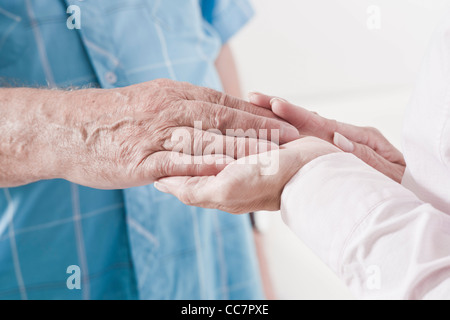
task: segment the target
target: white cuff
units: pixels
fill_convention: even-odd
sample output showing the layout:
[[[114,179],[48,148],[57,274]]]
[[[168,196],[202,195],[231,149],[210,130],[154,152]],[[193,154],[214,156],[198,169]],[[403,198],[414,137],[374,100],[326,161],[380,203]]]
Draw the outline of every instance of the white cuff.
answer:
[[[366,164],[352,154],[344,153],[335,153],[318,158],[303,167],[291,180],[286,186],[282,194],[281,209],[283,220],[292,230],[308,246],[327,264],[337,273],[340,274],[340,260],[347,241],[374,209],[393,197],[404,196],[414,196],[411,192]]]

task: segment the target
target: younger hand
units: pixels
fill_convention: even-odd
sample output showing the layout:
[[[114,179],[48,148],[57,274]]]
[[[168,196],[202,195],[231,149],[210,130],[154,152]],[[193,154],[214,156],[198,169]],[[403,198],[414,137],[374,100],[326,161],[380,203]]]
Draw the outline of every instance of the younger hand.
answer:
[[[277,98],[253,92],[250,96],[250,102],[263,108],[272,110],[278,116],[295,126],[299,131],[301,135],[314,136],[325,140],[334,144],[344,151],[353,154],[377,170],[394,180],[400,183],[403,177],[406,166],[404,158],[401,152],[392,145],[377,129],[369,127],[360,127],[324,118],[315,113],[300,107],[294,105],[282,99]]]
[[[262,210],[275,211],[280,209],[281,195],[285,186],[296,173],[305,165],[318,157],[333,153],[342,152],[338,148],[320,139],[312,137],[306,137],[284,145],[280,149],[263,154],[254,155],[232,162],[216,176],[172,177],[161,179],[155,183],[155,187],[162,192],[171,193],[187,205],[217,209],[231,213],[238,214]],[[278,168],[275,172],[272,168]],[[270,165],[268,171],[268,162]]]

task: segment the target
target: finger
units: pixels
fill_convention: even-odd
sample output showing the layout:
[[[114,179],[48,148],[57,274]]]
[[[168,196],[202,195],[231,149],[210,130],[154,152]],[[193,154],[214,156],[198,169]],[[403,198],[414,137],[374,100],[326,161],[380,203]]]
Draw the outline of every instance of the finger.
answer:
[[[396,163],[393,163],[386,159],[371,148],[365,145],[351,141],[346,138],[338,133],[336,133],[334,139],[335,145],[343,150],[343,151],[351,153],[375,169],[389,177],[395,181],[401,183],[404,173],[405,167]]]
[[[201,122],[202,130],[217,129],[224,135],[239,136],[250,136],[271,141],[278,144],[277,140],[282,143],[286,143],[298,139],[300,136],[297,129],[291,125],[283,121],[256,115],[236,109],[224,107],[225,106],[210,103],[191,101],[185,101],[185,107],[187,111],[174,120],[179,124],[184,126],[193,127],[195,121]]]
[[[299,138],[298,132],[287,123],[277,117],[272,111],[258,107],[250,103],[222,92],[217,91],[209,88],[198,87],[186,82],[161,81],[164,86],[176,86],[178,91],[183,92],[183,97],[188,100],[182,100],[183,104],[190,102],[197,102],[197,105],[202,105],[207,107],[203,109],[210,109],[211,105],[215,105],[216,107],[220,107],[225,110],[218,111],[220,115],[226,114],[226,109],[234,109],[244,120],[248,120],[250,116],[244,114],[247,113],[253,116],[255,125],[262,122],[261,118],[269,118],[273,120],[271,123],[280,122],[276,127],[281,127],[280,132],[280,140],[285,143]],[[233,126],[228,129],[236,129],[241,128],[245,130],[253,128],[240,127]],[[188,124],[184,122],[180,122],[179,125],[192,126],[192,124]],[[273,129],[273,126],[269,128],[259,127],[252,129]],[[206,114],[207,116],[211,110],[207,110]],[[207,129],[212,129],[217,127],[207,127]],[[201,120],[197,117],[194,121]]]
[[[248,94],[249,98],[249,101],[253,104],[263,108],[272,110],[272,103],[276,101],[277,100],[285,103],[289,103],[287,101],[281,98],[273,96],[271,96],[256,92],[252,92]],[[311,112],[315,115],[319,116],[318,115],[318,113],[313,111],[309,111]],[[277,114],[278,118],[281,118],[278,116]]]
[[[214,176],[207,176],[205,177],[170,177],[158,180],[154,183],[155,188],[162,192],[171,194],[178,198],[182,202],[187,205],[208,208],[215,208],[213,201],[221,190],[217,190],[217,178]]]
[[[338,132],[352,141],[368,146],[380,155],[390,161],[404,166],[405,162],[402,153],[397,149],[377,130],[373,128],[368,128],[351,125],[324,118],[317,114],[308,110],[294,105],[281,99],[275,98],[271,100],[272,110],[279,116],[294,125],[302,135],[310,135],[320,138],[329,142],[333,142],[335,132]]]
[[[185,96],[192,100],[202,102],[208,102],[239,110],[250,113],[256,115],[267,117],[275,119],[278,118],[269,110],[263,109],[256,106],[248,102],[233,96],[208,88],[203,88],[197,87],[193,90],[189,90],[189,93]]]
[[[371,148],[380,155],[389,161],[405,166],[405,161],[402,153],[397,149],[377,130],[373,128],[360,127],[335,121],[322,117],[316,113],[294,105],[282,99],[277,98],[273,98],[270,103],[275,114],[291,123],[299,130],[301,135],[310,135],[320,138],[329,142],[333,142],[334,132],[338,132],[353,141],[367,146]],[[259,94],[258,97],[261,103],[266,103],[270,97]]]
[[[280,100],[284,102],[288,102],[287,101],[281,98],[275,96],[271,96],[256,92],[250,92],[248,96],[249,98],[249,102],[255,105],[263,108],[272,110],[272,105],[271,107],[272,102],[276,100]],[[318,115],[318,113],[313,111],[310,111],[314,114]]]
[[[337,131],[344,136],[352,141],[369,146],[370,147],[375,150],[380,139],[383,139],[383,143],[388,142],[386,143],[390,144],[384,137],[381,133],[376,133],[375,130],[367,127],[361,127],[348,124],[344,124],[340,123],[338,126]]]
[[[271,111],[262,109],[250,103],[238,98],[216,90],[209,88],[197,86],[187,82],[176,81],[165,79],[158,79],[159,85],[162,88],[169,88],[171,89],[176,88],[177,92],[182,92],[183,98],[187,100],[202,102],[207,102],[232,108],[258,115],[273,118],[278,118]]]
[[[194,156],[166,151],[162,151],[153,154],[144,160],[139,167],[140,172],[144,179],[158,179],[173,176],[210,176],[215,175],[222,171],[226,166],[235,160],[232,158],[222,155]]]
[[[364,127],[360,127],[341,123],[337,123],[337,131],[348,139],[355,142],[366,145],[372,149],[377,153],[391,162],[397,163],[404,166],[406,165],[405,160],[402,153],[396,148],[385,138],[381,132],[374,128]]]
[[[278,145],[266,140],[260,140],[255,137],[235,137],[223,135],[219,130],[212,130],[204,131],[200,129],[188,127],[183,127],[179,128],[173,128],[168,131],[168,135],[163,145],[164,150],[198,156],[215,155],[226,155],[231,158],[238,159],[248,156],[278,149]]]
[[[271,110],[271,106],[270,101],[276,97],[272,96],[271,96],[256,92],[252,92],[248,94],[249,102],[257,106],[267,109]]]
[[[326,119],[315,113],[301,107],[292,104],[284,100],[275,97],[271,102],[272,109],[275,114],[287,121],[297,128],[302,135],[311,135],[325,140],[332,143],[334,134],[337,130],[337,121]]]
[[[354,143],[353,143],[341,134],[337,132],[334,135],[334,141],[333,139],[334,144],[344,151],[345,152],[349,153],[353,153],[355,147]]]

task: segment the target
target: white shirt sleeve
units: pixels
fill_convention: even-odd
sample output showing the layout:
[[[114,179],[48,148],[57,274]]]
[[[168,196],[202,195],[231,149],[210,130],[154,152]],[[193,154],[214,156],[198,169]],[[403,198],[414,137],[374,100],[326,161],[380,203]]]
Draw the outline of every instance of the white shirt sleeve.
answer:
[[[337,153],[318,158],[307,165],[288,183],[282,195],[281,209],[284,222],[344,281],[358,298],[365,299],[450,299],[450,216],[447,214],[420,200],[410,191],[372,168],[351,154]]]

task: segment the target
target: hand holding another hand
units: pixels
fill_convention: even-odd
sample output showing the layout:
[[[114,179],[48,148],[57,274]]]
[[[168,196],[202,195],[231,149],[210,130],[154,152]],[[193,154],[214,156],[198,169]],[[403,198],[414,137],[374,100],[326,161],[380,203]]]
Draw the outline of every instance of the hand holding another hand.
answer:
[[[372,128],[359,127],[324,118],[315,113],[293,105],[283,100],[259,94],[251,94],[250,101],[254,104],[271,111],[276,115],[294,125],[304,137],[300,139],[281,146],[279,150],[273,150],[264,154],[253,155],[236,161],[228,159],[230,163],[219,174],[212,176],[170,177],[159,180],[155,183],[155,187],[161,191],[173,194],[186,204],[196,206],[218,209],[236,214],[262,210],[275,211],[280,209],[281,195],[285,186],[300,169],[313,160],[322,156],[343,151],[352,153],[370,165],[398,182],[401,181],[405,168],[405,164],[403,156],[379,131]],[[276,165],[277,171],[270,170],[267,174],[267,162]]]
[[[263,154],[254,155],[232,162],[226,166],[224,170],[215,176],[171,177],[165,178],[155,182],[155,187],[161,191],[173,194],[185,204],[207,208],[213,208],[236,214],[246,213],[260,210],[275,211],[280,209],[280,201],[282,192],[286,184],[304,165],[317,158],[328,154],[342,152],[338,148],[323,140],[313,137],[306,137],[281,146],[279,150],[273,150]]]
[[[235,158],[255,153],[262,144],[264,150],[270,150],[273,145],[270,141],[272,130],[279,134],[280,143],[285,143],[298,138],[299,134],[295,127],[277,118],[271,111],[260,108],[244,101],[214,90],[195,86],[191,84],[161,79],[128,87],[108,90],[91,89],[68,92],[44,92],[50,95],[58,95],[62,107],[59,112],[49,111],[50,118],[42,121],[49,132],[44,139],[54,141],[50,147],[51,153],[55,159],[57,172],[51,172],[51,178],[61,178],[86,186],[102,189],[119,189],[149,184],[162,177],[192,175],[214,175],[224,168],[224,157]],[[251,131],[255,133],[253,137],[233,136],[227,133],[234,130]],[[267,134],[259,141],[260,134],[263,130]],[[173,138],[184,136],[181,142]],[[220,160],[218,164],[214,159]]]
[[[315,113],[300,107],[294,105],[282,99],[277,98],[257,93],[250,94],[250,102],[272,111],[281,118],[295,126],[299,131],[301,135],[314,136],[334,144],[346,152],[352,153],[369,165],[399,183],[401,182],[406,166],[404,158],[401,152],[392,145],[382,134],[379,130],[369,127],[360,127],[324,118]]]

